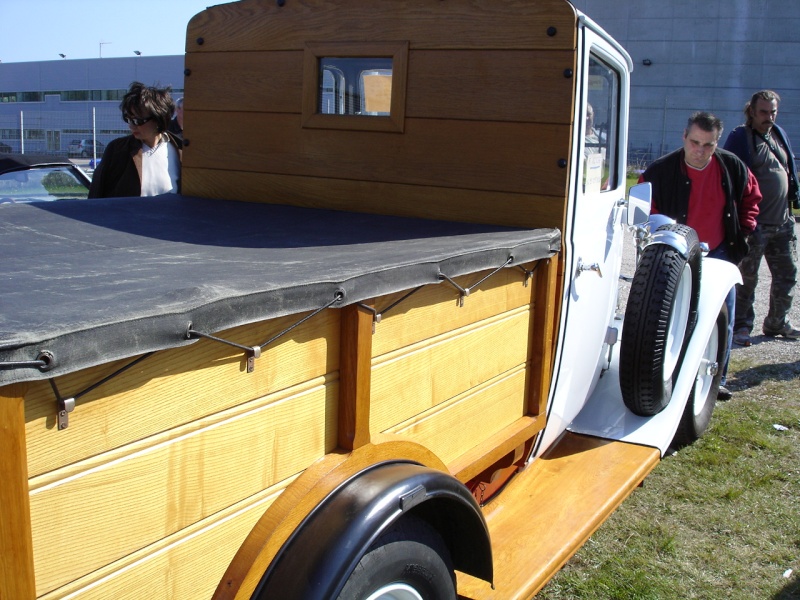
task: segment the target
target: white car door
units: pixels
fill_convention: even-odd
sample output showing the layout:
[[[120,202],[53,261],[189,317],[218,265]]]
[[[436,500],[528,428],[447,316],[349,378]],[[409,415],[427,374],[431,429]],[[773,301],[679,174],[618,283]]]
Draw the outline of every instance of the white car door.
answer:
[[[579,90],[573,151],[572,202],[568,213],[565,240],[566,264],[562,324],[557,352],[556,383],[550,400],[548,423],[539,451],[550,445],[580,411],[608,361],[609,343],[615,341],[611,330],[617,305],[622,250],[625,231],[622,219],[624,208],[627,111],[630,59],[603,36],[603,31],[583,26],[578,33],[585,38],[587,51],[580,59],[578,72]]]

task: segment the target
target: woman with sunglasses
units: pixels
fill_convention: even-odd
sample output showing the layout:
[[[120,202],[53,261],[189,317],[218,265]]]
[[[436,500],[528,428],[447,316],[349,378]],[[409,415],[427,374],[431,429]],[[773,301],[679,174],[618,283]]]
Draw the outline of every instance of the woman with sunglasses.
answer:
[[[133,82],[121,103],[122,118],[129,126],[131,135],[111,141],[106,148],[101,161],[94,173],[89,193],[90,198],[136,196],[153,196],[165,193],[180,193],[181,140],[167,130],[175,108],[169,89],[164,89]]]

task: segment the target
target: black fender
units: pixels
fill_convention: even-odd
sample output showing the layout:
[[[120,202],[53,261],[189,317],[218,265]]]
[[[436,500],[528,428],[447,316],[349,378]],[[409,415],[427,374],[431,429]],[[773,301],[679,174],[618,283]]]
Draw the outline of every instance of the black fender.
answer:
[[[403,461],[378,463],[360,472],[344,482],[311,511],[282,547],[264,574],[252,597],[256,599],[279,598],[283,600],[328,600],[336,598],[361,558],[385,529],[408,513],[423,519],[438,531],[449,548],[455,568],[491,583],[494,576],[489,533],[481,510],[468,489],[452,475],[411,462]]]

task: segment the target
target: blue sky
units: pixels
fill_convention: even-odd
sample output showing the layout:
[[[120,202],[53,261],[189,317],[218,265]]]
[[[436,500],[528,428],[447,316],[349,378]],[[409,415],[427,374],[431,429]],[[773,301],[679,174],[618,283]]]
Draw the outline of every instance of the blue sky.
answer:
[[[185,49],[186,27],[190,19],[208,6],[224,4],[231,0],[137,0],[133,2],[122,2],[118,0],[0,0],[0,59],[3,63],[54,60],[61,60],[59,53],[67,55],[66,60],[90,58],[109,57],[132,56],[135,49],[148,56],[184,54]]]

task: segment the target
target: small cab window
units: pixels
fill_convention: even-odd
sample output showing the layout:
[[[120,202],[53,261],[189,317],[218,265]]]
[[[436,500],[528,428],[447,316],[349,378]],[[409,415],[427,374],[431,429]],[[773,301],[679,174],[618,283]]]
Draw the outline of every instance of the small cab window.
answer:
[[[592,55],[589,60],[588,95],[584,115],[584,187],[588,191],[599,186],[599,190],[609,190],[617,187],[619,174],[617,166],[618,156],[618,142],[620,75],[615,69],[596,55]]]
[[[357,58],[325,57],[320,60],[320,103],[318,109],[319,114],[355,115],[364,116],[389,116],[391,107],[391,96],[393,75],[391,58]]]
[[[404,127],[408,45],[407,41],[386,43],[356,43],[306,44],[304,60],[303,97],[303,127],[318,128],[403,132]]]

